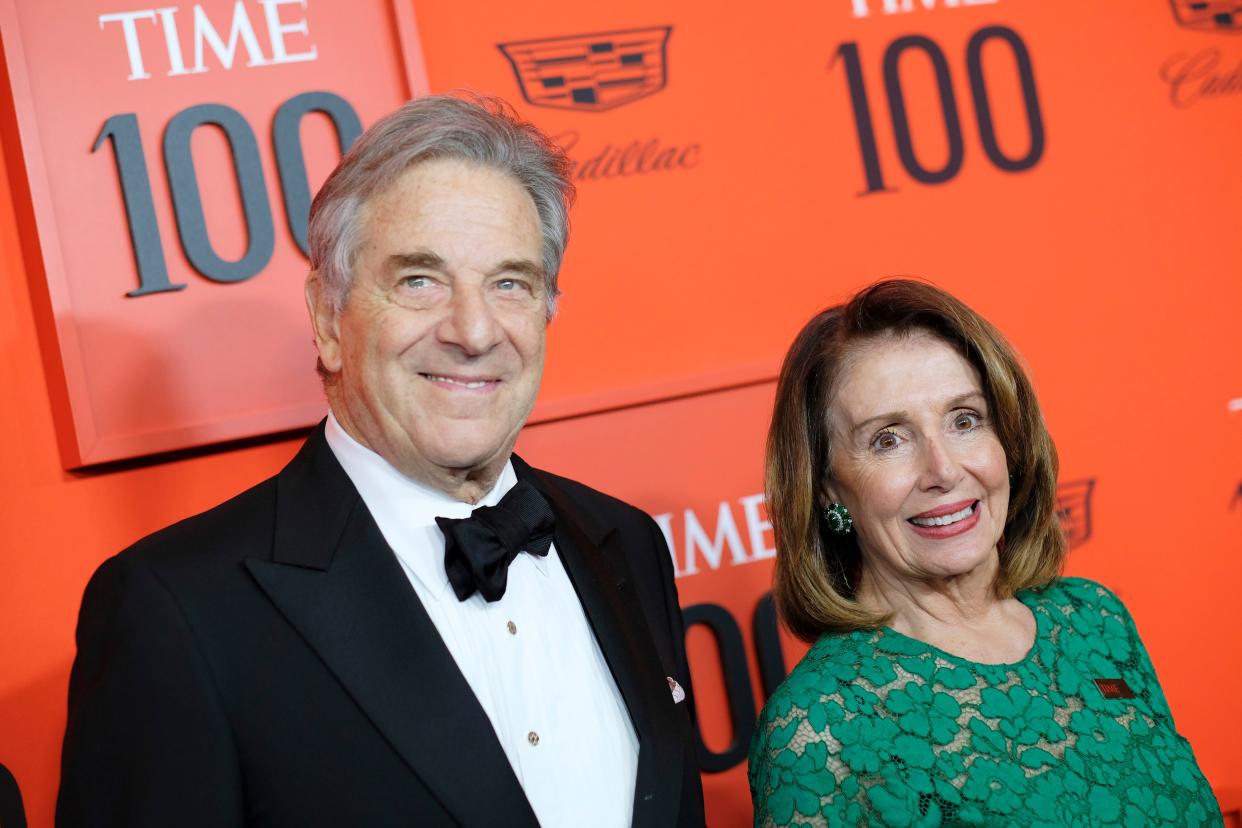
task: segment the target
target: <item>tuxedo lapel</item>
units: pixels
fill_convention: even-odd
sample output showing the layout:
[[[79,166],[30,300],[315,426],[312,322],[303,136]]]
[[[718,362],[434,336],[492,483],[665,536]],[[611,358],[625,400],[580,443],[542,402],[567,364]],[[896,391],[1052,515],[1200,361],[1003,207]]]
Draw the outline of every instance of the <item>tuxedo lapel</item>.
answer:
[[[321,426],[278,478],[276,531],[272,561],[250,559],[245,564],[262,589],[320,657],[391,745],[460,824],[468,825],[494,824],[500,814],[506,824],[537,828],[537,822],[489,721],[360,497],[328,448]]]
[[[518,478],[530,481],[546,496],[556,515],[555,546],[564,563],[593,632],[626,705],[640,742],[632,824],[638,826],[673,824],[680,804],[683,754],[676,735],[680,732],[668,682],[660,668],[656,649],[631,580],[623,550],[608,548],[612,527],[596,525],[563,489],[515,456],[512,461]]]

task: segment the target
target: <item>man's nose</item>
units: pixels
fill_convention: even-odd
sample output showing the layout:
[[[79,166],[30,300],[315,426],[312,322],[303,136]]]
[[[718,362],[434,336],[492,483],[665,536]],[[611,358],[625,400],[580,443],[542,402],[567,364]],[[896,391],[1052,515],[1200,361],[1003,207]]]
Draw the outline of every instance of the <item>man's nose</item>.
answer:
[[[477,356],[486,353],[501,340],[502,331],[493,309],[488,302],[482,286],[454,286],[450,304],[437,332],[440,341],[457,346],[468,355]]]
[[[955,487],[961,479],[963,472],[961,464],[943,440],[937,436],[922,441],[920,449],[920,487],[925,490],[932,490],[936,489],[948,491]]]

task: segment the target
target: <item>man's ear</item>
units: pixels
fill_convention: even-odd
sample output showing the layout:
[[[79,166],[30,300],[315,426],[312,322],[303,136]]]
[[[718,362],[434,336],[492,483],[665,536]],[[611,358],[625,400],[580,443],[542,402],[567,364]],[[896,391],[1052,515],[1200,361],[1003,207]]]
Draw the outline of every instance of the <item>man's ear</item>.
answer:
[[[306,279],[304,293],[321,365],[330,373],[337,373],[341,367],[341,354],[338,324],[338,313],[331,300],[330,295],[317,271],[311,270]]]

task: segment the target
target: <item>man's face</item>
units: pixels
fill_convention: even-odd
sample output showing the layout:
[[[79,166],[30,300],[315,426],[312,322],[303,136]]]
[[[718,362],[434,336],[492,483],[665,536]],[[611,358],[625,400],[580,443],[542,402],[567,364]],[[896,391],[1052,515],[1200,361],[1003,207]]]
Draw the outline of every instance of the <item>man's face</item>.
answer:
[[[542,374],[547,320],[539,219],[533,201],[517,181],[502,172],[449,158],[415,165],[363,207],[362,228],[352,287],[340,312],[334,314],[312,275],[307,289],[322,363],[336,378],[328,387],[333,411],[348,432],[408,476],[471,500],[484,493],[460,488],[468,482],[490,486],[508,458],[519,431],[533,406]]]

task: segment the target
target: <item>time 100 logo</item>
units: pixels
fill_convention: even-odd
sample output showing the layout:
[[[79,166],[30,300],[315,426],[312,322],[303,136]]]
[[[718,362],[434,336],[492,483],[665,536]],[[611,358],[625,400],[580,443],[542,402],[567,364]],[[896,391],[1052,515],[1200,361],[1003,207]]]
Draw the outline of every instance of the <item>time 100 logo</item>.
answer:
[[[965,152],[965,140],[949,62],[939,44],[924,35],[908,35],[892,40],[883,53],[883,83],[897,151],[902,167],[911,178],[923,184],[941,184],[954,178],[962,168]],[[1042,159],[1045,146],[1045,130],[1029,50],[1019,34],[1009,27],[997,25],[980,28],[968,40],[964,60],[974,107],[979,142],[990,163],[1001,171],[1013,173],[1031,169]],[[932,67],[948,149],[947,158],[940,167],[927,167],[917,157],[900,74],[901,59],[910,52],[923,52]],[[990,95],[982,58],[984,46],[992,42],[1009,49],[1013,55],[1024,110],[1028,140],[1025,154],[1007,155],[998,142]],[[863,194],[890,191],[879,157],[876,132],[865,83],[859,47],[855,41],[839,44],[832,63],[842,62],[867,187]]]
[[[169,185],[179,241],[188,261],[201,276],[218,283],[244,282],[263,270],[272,258],[275,242],[273,215],[254,130],[241,113],[223,104],[197,104],[177,112],[166,124],[163,134],[163,166]],[[112,148],[119,177],[139,284],[125,295],[133,297],[183,289],[186,285],[171,280],[168,272],[137,115],[124,112],[107,118],[91,150],[95,152],[108,141]],[[271,137],[289,232],[302,254],[307,255],[307,221],[311,199],[300,134],[301,120],[310,112],[324,113],[332,123],[342,155],[363,131],[355,109],[343,98],[330,92],[316,91],[294,95],[278,107],[271,123]],[[245,253],[236,261],[225,260],[215,251],[209,238],[191,145],[192,133],[207,124],[222,130],[227,140],[248,239]]]

